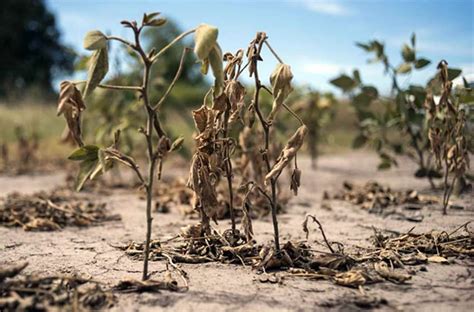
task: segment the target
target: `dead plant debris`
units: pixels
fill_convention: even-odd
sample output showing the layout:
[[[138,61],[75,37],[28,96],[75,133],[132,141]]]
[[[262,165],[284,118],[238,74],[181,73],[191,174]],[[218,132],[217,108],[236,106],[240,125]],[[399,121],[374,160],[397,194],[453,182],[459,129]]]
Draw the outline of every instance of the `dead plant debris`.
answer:
[[[392,215],[398,215],[409,221],[416,222],[421,222],[423,218],[419,211],[424,206],[434,204],[440,202],[436,196],[424,195],[414,190],[396,191],[391,189],[390,187],[384,186],[374,181],[370,181],[363,185],[357,185],[350,182],[344,181],[342,190],[332,196],[325,192],[324,199],[333,199],[346,201],[358,206],[371,213],[381,214],[385,216]],[[402,206],[403,210],[397,209],[397,206]]]
[[[213,228],[211,235],[203,236],[199,224],[183,228],[180,235],[165,241],[152,241],[150,252],[150,260],[165,260],[183,273],[177,263],[201,263],[210,262],[233,263],[252,267],[262,277],[258,280],[263,283],[280,283],[286,277],[299,277],[317,280],[326,280],[338,285],[356,288],[362,286],[386,281],[398,284],[407,283],[416,272],[406,267],[416,265],[426,265],[431,263],[450,264],[453,259],[473,258],[474,252],[474,233],[469,228],[469,222],[449,233],[445,231],[433,231],[418,234],[412,233],[413,229],[406,233],[388,235],[376,230],[370,247],[358,249],[349,253],[340,242],[332,242],[323,233],[324,243],[328,248],[328,252],[313,249],[307,241],[287,242],[277,252],[273,245],[259,245],[252,241],[246,241],[244,236],[232,245],[230,229],[221,234]],[[138,260],[143,258],[144,244],[133,242],[120,248],[129,256]],[[312,220],[318,224],[320,231],[324,231],[319,221],[313,216],[308,216],[303,224],[309,235],[308,221]],[[282,269],[285,273],[273,276],[269,272]],[[369,304],[382,304],[377,300]]]
[[[98,282],[76,276],[41,276],[29,275],[19,276],[20,272],[27,266],[27,262],[15,265],[0,265],[0,311],[67,311],[96,310],[108,308],[113,306],[115,299],[112,292],[104,290]]]
[[[66,189],[59,188],[49,192],[42,191],[31,195],[26,195],[18,193],[12,193],[6,196],[0,204],[0,225],[8,227],[21,227],[26,231],[53,231],[60,230],[67,226],[90,226],[107,221],[120,220],[120,215],[111,215],[107,209],[105,203],[99,203],[89,200]]]

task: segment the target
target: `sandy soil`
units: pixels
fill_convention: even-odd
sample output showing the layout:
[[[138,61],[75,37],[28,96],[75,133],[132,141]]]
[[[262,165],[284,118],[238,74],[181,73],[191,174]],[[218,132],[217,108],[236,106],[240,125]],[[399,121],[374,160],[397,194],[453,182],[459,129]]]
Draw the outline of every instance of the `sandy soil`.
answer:
[[[350,204],[338,201],[330,201],[331,210],[320,207],[323,190],[331,192],[340,189],[344,180],[363,183],[369,180],[376,180],[397,189],[413,188],[423,192],[429,192],[427,182],[413,178],[410,161],[401,161],[403,168],[380,173],[373,167],[377,156],[363,152],[325,156],[320,159],[316,172],[309,169],[309,160],[303,158],[300,162],[303,169],[302,193],[292,200],[287,212],[279,217],[282,241],[304,239],[301,224],[306,213],[316,214],[322,222],[330,240],[342,242],[348,247],[357,245],[368,246],[368,238],[374,233],[370,226],[402,232],[416,226],[414,233],[434,229],[454,230],[458,225],[474,218],[473,193],[454,201],[464,206],[464,210],[450,211],[448,216],[442,216],[440,207],[424,207],[421,212],[425,219],[420,223],[414,223],[391,216],[384,218],[378,215],[370,214]],[[327,310],[350,311],[359,309],[348,300],[357,290],[334,285],[328,282],[289,278],[284,278],[281,284],[261,283],[250,267],[210,263],[197,265],[181,265],[189,274],[190,291],[179,293],[163,292],[156,294],[119,294],[117,303],[112,310],[123,311],[268,311],[298,311]],[[141,241],[145,235],[145,203],[134,194],[118,190],[109,195],[102,195],[100,199],[108,203],[108,208],[122,216],[122,221],[84,229],[68,228],[60,232],[46,233],[25,232],[21,229],[9,229],[0,227],[0,262],[25,260],[29,262],[26,273],[67,273],[78,272],[112,285],[122,278],[141,278],[142,263],[122,256],[122,252],[111,246],[133,241]],[[474,303],[474,264],[472,260],[456,260],[451,265],[429,264],[426,272],[418,271],[407,285],[397,285],[386,282],[365,287],[366,293],[387,299],[388,304],[381,306],[379,310],[428,311],[467,311]],[[60,172],[44,176],[0,177],[0,196],[15,191],[30,193],[40,190],[51,189],[63,183],[65,174]],[[154,237],[159,238],[175,236],[181,226],[194,222],[183,218],[177,210],[166,214],[154,214]],[[272,225],[269,217],[253,223],[259,243],[272,240]],[[165,268],[165,262],[152,262],[150,270],[159,278]],[[320,237],[315,230],[310,236],[310,243],[316,245]],[[229,227],[229,222],[223,220],[218,227],[224,229]],[[413,267],[417,272],[420,267]]]

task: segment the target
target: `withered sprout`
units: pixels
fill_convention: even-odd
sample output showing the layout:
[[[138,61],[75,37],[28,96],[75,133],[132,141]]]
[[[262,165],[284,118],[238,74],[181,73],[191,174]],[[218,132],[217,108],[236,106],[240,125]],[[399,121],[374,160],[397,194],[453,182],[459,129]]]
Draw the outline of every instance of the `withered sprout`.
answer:
[[[456,181],[464,176],[469,166],[468,143],[466,139],[466,119],[465,108],[461,107],[459,99],[455,98],[452,94],[453,82],[449,79],[448,70],[448,63],[443,60],[438,64],[439,73],[439,77],[441,84],[441,93],[438,105],[437,106],[432,94],[428,95],[425,102],[425,107],[428,113],[428,125],[429,123],[428,135],[431,146],[431,150],[435,157],[438,168],[444,169],[443,178],[444,193],[443,194],[443,214],[447,214],[447,210],[452,192]],[[448,181],[451,173],[452,180]]]
[[[163,128],[160,119],[160,110],[181,74],[188,47],[183,50],[179,66],[175,76],[168,88],[158,100],[154,101],[149,97],[150,79],[151,68],[168,49],[183,38],[195,32],[195,52],[205,68],[210,64],[216,77],[216,83],[215,92],[222,92],[222,87],[223,73],[216,73],[218,61],[221,57],[219,48],[216,41],[217,35],[217,29],[211,26],[203,24],[179,35],[167,45],[158,50],[154,48],[148,51],[143,48],[141,37],[142,31],[148,27],[160,27],[166,23],[166,19],[159,17],[160,13],[156,13],[144,14],[141,23],[125,20],[120,23],[133,32],[133,41],[129,41],[120,37],[106,35],[96,30],[87,33],[84,40],[84,48],[93,51],[89,64],[88,76],[86,81],[66,81],[61,83],[61,91],[58,106],[58,113],[65,116],[69,130],[79,148],[69,158],[73,160],[81,161],[80,168],[75,187],[79,190],[87,180],[99,175],[111,168],[114,162],[121,163],[132,169],[136,174],[146,192],[146,217],[147,221],[143,271],[143,280],[148,279],[148,264],[152,226],[152,195],[155,179],[160,180],[163,161],[170,152],[178,148],[182,143],[183,139],[179,138],[172,142]],[[120,91],[137,93],[147,116],[144,126],[139,129],[145,138],[148,168],[147,173],[143,174],[134,159],[120,151],[118,141],[118,134],[112,147],[104,148],[92,145],[86,145],[83,141],[81,129],[81,114],[86,108],[84,101],[96,88],[102,88]],[[101,84],[109,69],[108,54],[108,44],[113,41],[119,42],[138,56],[143,67],[141,84],[130,86]],[[82,94],[76,86],[84,84]]]

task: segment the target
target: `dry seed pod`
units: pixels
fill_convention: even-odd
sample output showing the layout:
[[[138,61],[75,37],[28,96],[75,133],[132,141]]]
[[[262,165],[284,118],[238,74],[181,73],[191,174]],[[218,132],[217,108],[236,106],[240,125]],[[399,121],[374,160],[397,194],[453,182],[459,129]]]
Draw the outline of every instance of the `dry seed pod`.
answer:
[[[295,168],[292,173],[291,179],[290,190],[292,190],[295,196],[299,195],[298,194],[298,188],[300,187],[301,175],[301,170],[297,168]]]
[[[195,46],[194,51],[199,60],[204,61],[202,60],[207,59],[210,53],[213,49],[217,41],[218,34],[218,30],[216,27],[206,24],[202,24],[197,27],[194,38],[195,42]]]
[[[270,80],[272,87],[273,97],[274,99],[272,109],[268,117],[270,121],[274,119],[278,111],[288,96],[292,91],[291,81],[293,77],[290,66],[286,64],[279,63],[271,75]]]
[[[82,96],[80,92],[72,82],[68,81],[63,81],[60,86],[60,91],[58,103],[57,114],[58,116],[63,114],[66,120],[68,128],[74,139],[79,146],[83,145],[82,139],[81,122],[81,113],[86,107],[83,101]]]
[[[295,133],[289,140],[281,152],[276,162],[271,170],[265,177],[265,181],[278,177],[282,171],[289,163],[293,158],[301,147],[304,141],[304,138],[308,131],[307,126],[301,125]]]

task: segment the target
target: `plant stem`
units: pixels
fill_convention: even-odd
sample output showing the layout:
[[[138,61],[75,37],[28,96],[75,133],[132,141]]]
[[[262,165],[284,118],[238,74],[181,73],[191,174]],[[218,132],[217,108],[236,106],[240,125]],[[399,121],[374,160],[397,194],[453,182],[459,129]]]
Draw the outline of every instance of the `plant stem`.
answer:
[[[257,61],[258,63],[258,57],[260,54],[263,42],[260,42],[257,52],[252,60],[254,63],[255,72],[254,70],[255,91],[253,101],[257,115],[262,126],[264,133],[264,140],[265,142],[263,154],[263,158],[266,164],[267,172],[271,172],[271,167],[268,155],[269,149],[269,130],[270,126],[267,122],[263,116],[259,106],[259,94],[262,87],[261,83],[259,79]],[[280,251],[279,236],[279,232],[277,216],[277,206],[276,183],[276,178],[270,178],[271,188],[271,201],[272,221],[274,229],[274,238],[275,248],[278,253]],[[261,39],[264,41],[266,39]]]
[[[197,30],[195,29],[191,29],[193,30],[189,30],[181,34],[172,41],[166,46],[163,48],[154,56],[152,58],[150,61],[153,63],[163,54],[171,47],[177,42],[188,35],[193,33]]]
[[[148,266],[152,228],[152,222],[153,220],[151,211],[152,209],[152,199],[157,157],[155,155],[153,143],[153,131],[156,124],[159,126],[155,110],[151,107],[148,94],[150,70],[151,70],[152,63],[147,56],[140,44],[140,39],[139,37],[141,28],[134,30],[135,36],[135,44],[134,46],[136,50],[141,57],[144,66],[143,79],[141,90],[142,100],[147,113],[147,122],[145,134],[147,146],[148,166],[148,175],[145,190],[146,188],[146,220],[147,224],[146,229],[146,237],[144,255],[143,271],[142,280],[148,280]]]
[[[224,136],[225,142],[224,140],[225,164],[226,176],[228,185],[229,195],[229,207],[231,222],[231,227],[233,238],[235,237],[235,233],[236,227],[233,202],[232,173],[233,172],[232,167],[232,163],[230,157],[230,149],[228,137],[228,130],[230,114],[230,104],[231,103],[227,102],[227,107],[224,114]]]

